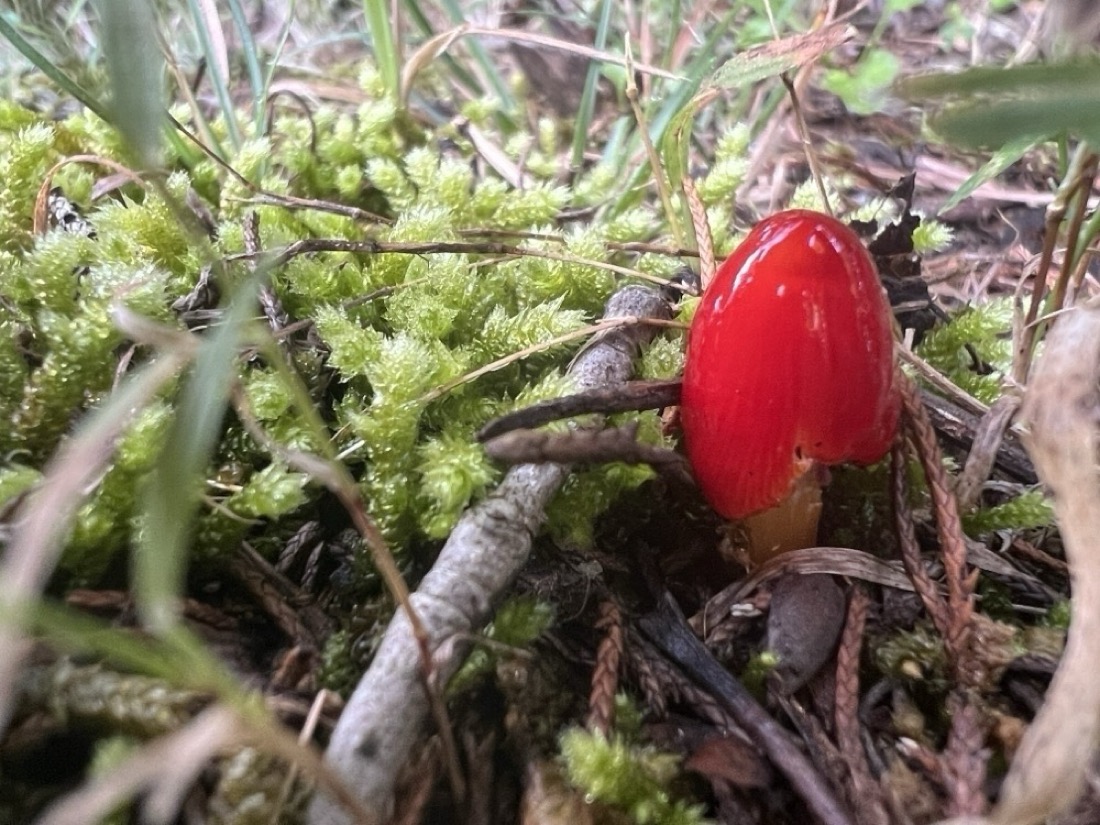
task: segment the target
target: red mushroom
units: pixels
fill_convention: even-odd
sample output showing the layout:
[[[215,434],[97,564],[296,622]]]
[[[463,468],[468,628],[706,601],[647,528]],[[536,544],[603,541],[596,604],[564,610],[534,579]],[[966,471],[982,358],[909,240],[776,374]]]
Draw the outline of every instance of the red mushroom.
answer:
[[[763,219],[722,265],[703,296],[690,331],[683,381],[681,415],[687,454],[703,494],[718,513],[730,519],[742,519],[772,508],[793,494],[804,499],[794,507],[814,510],[808,543],[815,540],[820,494],[815,467],[849,461],[867,465],[881,458],[889,448],[897,426],[900,398],[895,383],[891,312],[869,253],[852,230],[829,216],[806,210],[789,210]],[[750,537],[754,558],[774,552],[784,539]],[[788,515],[779,515],[780,531],[797,530]]]

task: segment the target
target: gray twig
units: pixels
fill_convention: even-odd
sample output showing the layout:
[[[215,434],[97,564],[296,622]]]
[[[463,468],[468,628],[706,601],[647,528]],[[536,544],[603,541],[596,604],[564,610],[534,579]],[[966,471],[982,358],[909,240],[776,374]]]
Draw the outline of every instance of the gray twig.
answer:
[[[443,548],[435,564],[411,598],[436,660],[439,681],[446,681],[461,661],[459,646],[446,644],[461,635],[477,629],[489,618],[492,608],[527,558],[534,534],[543,521],[545,506],[568,475],[568,466],[551,463],[513,467],[493,494],[463,515]],[[352,695],[334,731],[325,759],[367,810],[374,811],[375,822],[385,821],[392,809],[395,777],[423,732],[429,709],[418,646],[405,612],[400,610],[393,618],[373,662]],[[658,328],[639,324],[610,329],[599,336],[575,358],[569,372],[578,391],[624,382],[630,377],[638,350],[652,339]],[[655,289],[629,285],[612,296],[605,310],[605,318],[667,318],[670,310]],[[351,825],[353,818],[333,799],[320,791],[309,808],[309,825]]]
[[[1100,535],[1100,478],[1096,465],[1100,441],[1100,393],[1097,388],[1100,369],[1100,309],[1087,305],[1059,317],[1045,343],[1045,347],[1026,392],[1022,416],[1030,428],[1025,441],[1040,476],[1050,490],[1072,577],[1073,618],[1064,654],[1041,709],[1024,736],[1001,790],[1000,798],[988,821],[997,825],[1028,825],[1046,820],[1073,804],[1084,787],[1100,727],[1100,681],[1095,678],[1100,641],[1100,555],[1096,541]]]

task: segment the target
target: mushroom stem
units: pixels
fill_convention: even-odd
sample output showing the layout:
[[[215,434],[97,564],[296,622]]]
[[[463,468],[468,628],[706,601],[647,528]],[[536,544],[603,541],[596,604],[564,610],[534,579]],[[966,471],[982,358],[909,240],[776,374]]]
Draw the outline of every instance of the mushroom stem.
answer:
[[[756,565],[761,565],[775,556],[792,550],[815,546],[822,507],[821,476],[818,465],[813,465],[793,483],[787,496],[778,504],[766,510],[745,517],[742,523],[748,542],[748,558]]]

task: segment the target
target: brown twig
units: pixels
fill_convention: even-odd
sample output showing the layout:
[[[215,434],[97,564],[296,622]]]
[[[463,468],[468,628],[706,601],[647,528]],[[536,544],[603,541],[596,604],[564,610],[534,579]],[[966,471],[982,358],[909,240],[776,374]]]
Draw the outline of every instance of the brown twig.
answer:
[[[492,439],[485,444],[485,449],[490,458],[508,464],[539,463],[554,462],[576,464],[606,463],[616,461],[632,464],[648,464],[682,485],[692,487],[694,483],[688,463],[682,454],[667,448],[641,443],[637,439],[638,422],[630,422],[623,426],[594,429],[580,429],[559,433],[530,430],[514,430]]]
[[[949,400],[927,390],[922,390],[921,397],[935,429],[948,444],[972,452],[976,434],[986,413],[975,414]],[[998,445],[994,465],[998,471],[1023,484],[1036,484],[1038,480],[1034,467],[1015,431],[1011,428],[1005,431]]]
[[[278,334],[288,323],[289,317],[268,278],[264,278],[260,285],[257,298],[262,311],[268,322],[273,333]],[[252,256],[249,260],[249,270],[254,271],[257,264],[257,257],[262,249],[260,234],[259,212],[250,209],[245,215],[242,226],[245,252]]]
[[[345,467],[338,462],[298,450],[289,449],[270,437],[252,412],[243,389],[238,382],[232,389],[232,398],[235,410],[245,430],[263,446],[290,466],[306,473],[329,489],[344,508],[370,551],[372,560],[405,619],[417,654],[417,664],[423,685],[426,704],[438,728],[449,780],[456,798],[461,799],[464,794],[464,783],[448,714],[432,657],[432,645],[424,622],[414,605],[407,585],[378,526],[367,512],[359,489]]]
[[[1076,186],[1072,192],[1069,208],[1070,219],[1065,235],[1066,239],[1062,265],[1052,292],[1051,308],[1055,311],[1065,308],[1069,286],[1075,273],[1077,256],[1076,251],[1085,217],[1089,210],[1088,202],[1097,175],[1098,157],[1094,152],[1090,152],[1081,167]]]
[[[1003,395],[992,404],[989,410],[981,419],[973,435],[973,441],[963,469],[957,480],[955,487],[956,495],[960,509],[965,511],[977,504],[982,489],[997,461],[1001,444],[1005,434],[1011,425],[1022,399],[1019,395],[1010,392]]]
[[[605,634],[598,647],[595,667],[592,674],[588,716],[585,727],[591,732],[609,736],[614,725],[615,695],[618,688],[620,663],[623,655],[624,638],[621,612],[613,600],[606,600],[600,604],[600,616],[594,627]]]
[[[1035,273],[1030,300],[1025,317],[1014,331],[1014,345],[1012,379],[1015,384],[1022,386],[1027,382],[1035,345],[1039,332],[1039,309],[1046,296],[1046,281],[1053,259],[1062,223],[1075,195],[1081,187],[1084,174],[1090,166],[1095,170],[1092,154],[1086,143],[1081,143],[1076,151],[1061,185],[1047,208],[1044,229],[1043,244]],[[1022,280],[1017,290],[1017,296],[1022,292],[1023,284]]]
[[[795,81],[791,79],[789,73],[785,72],[779,75],[788,92],[793,114],[795,118],[802,147],[813,178],[826,213],[831,216],[835,216],[829,197],[815,149],[810,138],[809,129],[802,110]]]
[[[753,738],[776,767],[783,773],[814,815],[825,825],[851,825],[851,817],[817,771],[787,733],[728,671],[716,660],[691,631],[675,603],[667,593],[658,603],[658,611],[644,616],[639,622],[640,627],[653,643],[667,655],[695,681],[706,688]]]
[[[681,384],[679,379],[674,380],[632,381],[616,387],[600,387],[584,392],[547,400],[501,416],[486,423],[477,433],[477,440],[484,442],[510,431],[520,429],[532,429],[557,420],[592,413],[608,415],[623,412],[662,408],[679,404]]]
[[[311,606],[300,589],[276,570],[245,541],[228,562],[229,570],[257,600],[282,631],[297,644],[304,644],[318,651],[332,631],[332,623],[324,612],[315,606]]]

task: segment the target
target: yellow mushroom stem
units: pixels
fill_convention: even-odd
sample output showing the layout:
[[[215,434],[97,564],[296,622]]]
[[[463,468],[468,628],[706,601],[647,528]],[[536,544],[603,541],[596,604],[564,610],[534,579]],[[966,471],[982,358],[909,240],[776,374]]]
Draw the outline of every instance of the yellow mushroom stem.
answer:
[[[752,563],[758,566],[784,552],[815,546],[822,507],[822,477],[826,469],[815,463],[795,480],[786,498],[772,508],[748,516],[742,520],[742,526],[748,542],[747,553]]]

